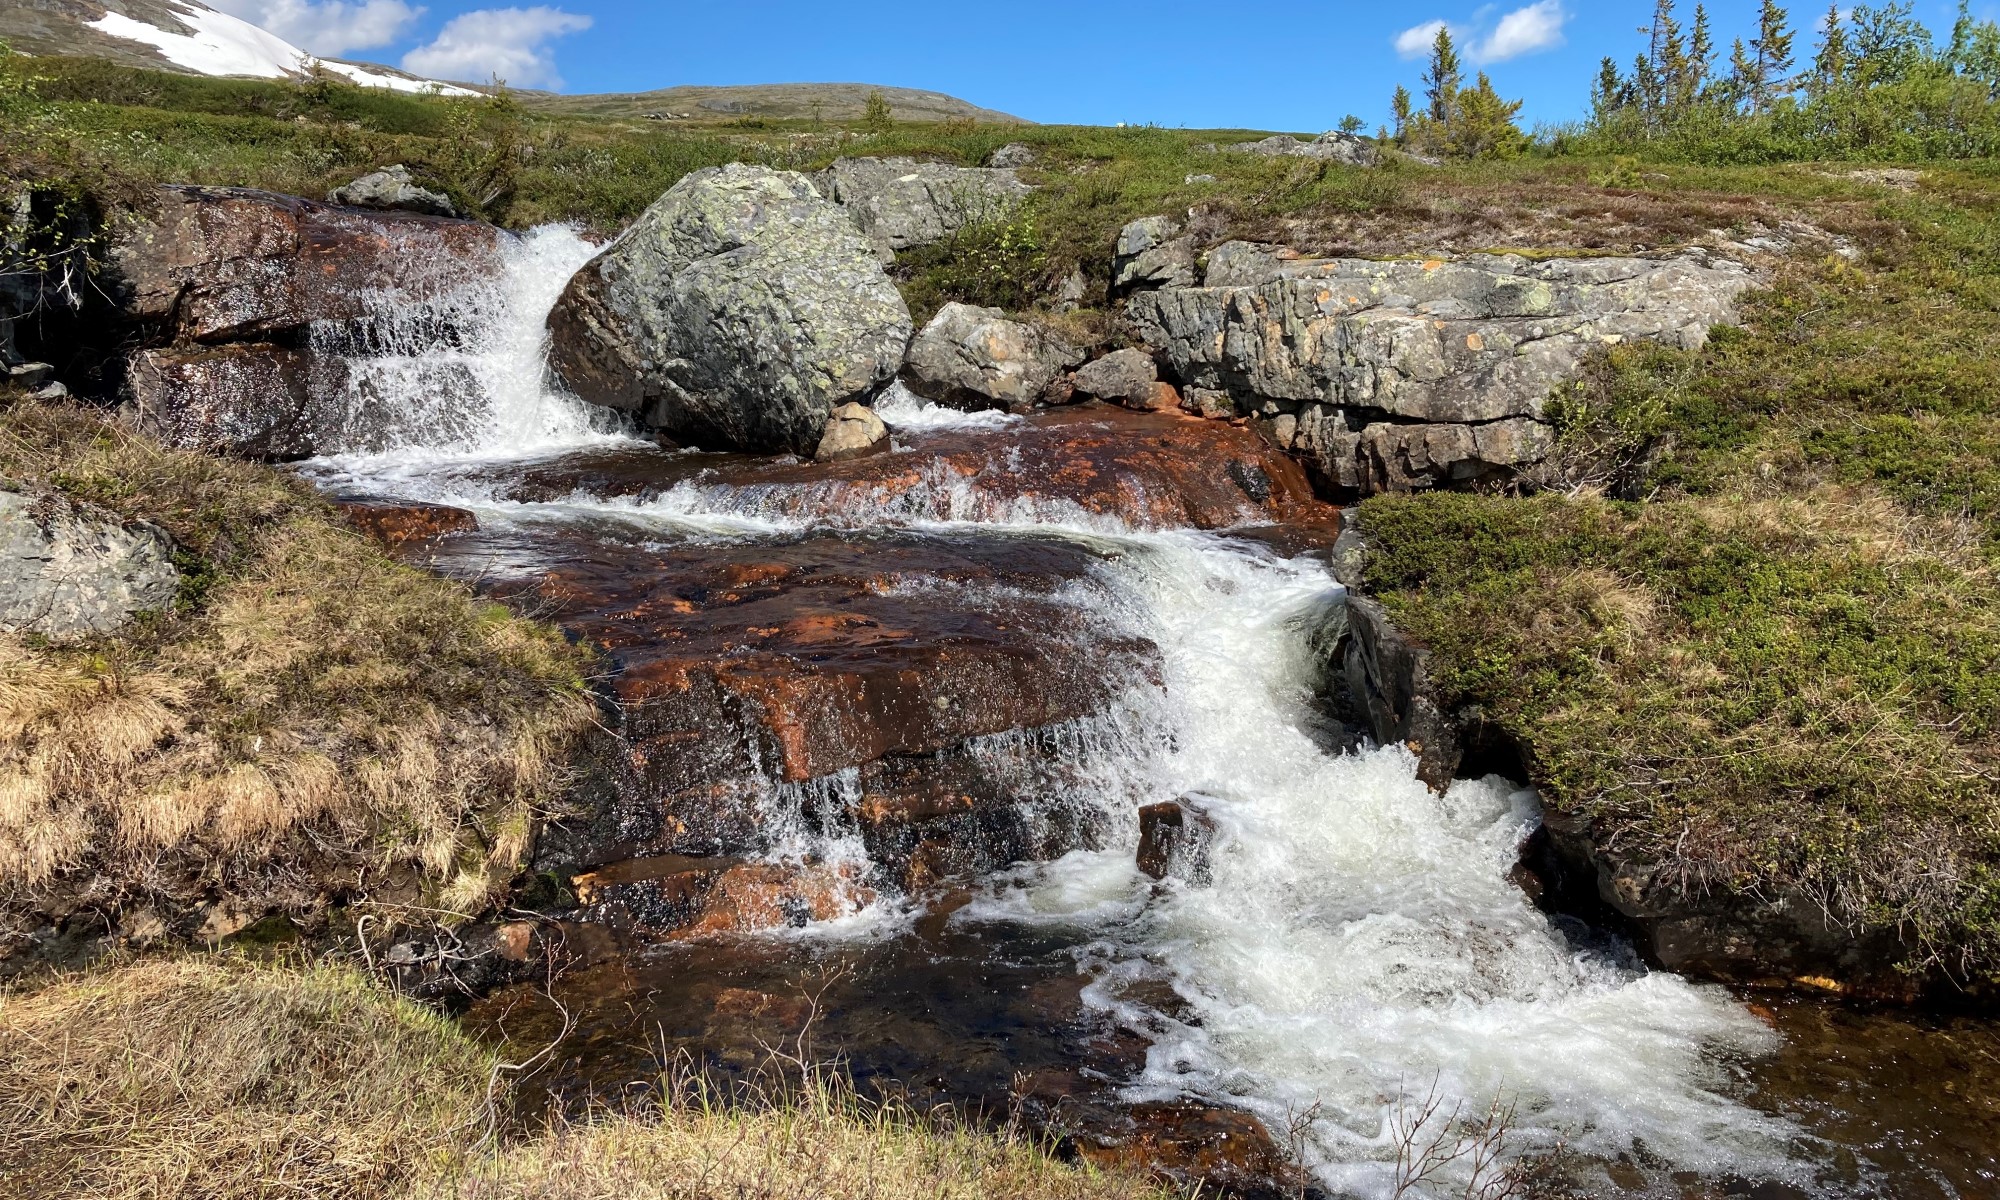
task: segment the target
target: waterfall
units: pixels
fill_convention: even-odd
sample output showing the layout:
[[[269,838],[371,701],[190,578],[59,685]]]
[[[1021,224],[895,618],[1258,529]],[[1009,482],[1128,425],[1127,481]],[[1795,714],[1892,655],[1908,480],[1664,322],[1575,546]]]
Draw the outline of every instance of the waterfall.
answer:
[[[581,524],[637,543],[797,537],[802,531],[910,529],[941,537],[1039,536],[1077,539],[1102,552],[1095,578],[1068,598],[1078,615],[1159,645],[1162,677],[1135,681],[1112,711],[1057,736],[1075,772],[1022,793],[1097,812],[1103,847],[1000,873],[951,919],[997,930],[1061,928],[1078,934],[1086,1004],[1150,1042],[1144,1070],[1126,1089],[1133,1101],[1191,1097],[1252,1111],[1295,1147],[1322,1183],[1346,1195],[1394,1195],[1399,1138],[1434,1100],[1436,1124],[1511,1109],[1510,1149],[1568,1147],[1606,1159],[1635,1154],[1706,1174],[1790,1178],[1791,1127],[1731,1099],[1732,1067],[1770,1049],[1776,1037],[1723,990],[1648,971],[1626,951],[1573,934],[1536,909],[1508,876],[1538,813],[1535,795],[1498,779],[1460,782],[1440,797],[1417,781],[1411,755],[1399,746],[1343,754],[1325,734],[1307,628],[1342,596],[1325,565],[1222,534],[1136,529],[1062,503],[999,501],[963,476],[942,474],[888,502],[858,487],[821,480],[751,487],[685,482],[644,501],[578,493],[547,504],[499,500],[491,487],[441,468],[455,457],[522,458],[617,440],[581,404],[546,385],[544,316],[590,248],[571,230],[544,229],[509,247],[506,272],[426,306],[384,313],[371,352],[354,354],[348,405],[390,410],[385,443],[303,468],[309,476],[473,508],[485,527]],[[851,772],[802,785],[765,782],[771,857],[866,867],[866,848],[839,819],[859,787]],[[1218,826],[1210,884],[1149,880],[1134,867],[1138,805],[1198,795]],[[893,425],[973,429],[1004,443],[1018,417],[956,414],[897,393],[883,405]],[[861,902],[832,935],[893,936],[908,905]],[[968,748],[1004,759],[1010,734]]]

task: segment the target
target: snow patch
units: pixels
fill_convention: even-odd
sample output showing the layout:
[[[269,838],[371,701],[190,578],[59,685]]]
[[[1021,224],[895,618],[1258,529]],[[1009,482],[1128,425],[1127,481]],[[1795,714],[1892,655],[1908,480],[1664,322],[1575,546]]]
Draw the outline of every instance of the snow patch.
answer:
[[[280,38],[244,20],[186,0],[179,0],[172,6],[191,33],[175,33],[112,11],[85,25],[104,34],[153,46],[171,63],[205,75],[280,78],[300,76],[320,65],[361,85],[413,92],[436,89],[440,95],[469,96],[480,94],[471,90],[386,74],[353,65],[317,59]]]

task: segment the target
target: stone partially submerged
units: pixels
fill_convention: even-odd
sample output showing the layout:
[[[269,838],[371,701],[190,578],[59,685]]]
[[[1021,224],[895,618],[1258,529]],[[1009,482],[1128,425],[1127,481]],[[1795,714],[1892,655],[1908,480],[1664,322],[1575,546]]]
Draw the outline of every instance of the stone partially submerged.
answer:
[[[1127,310],[1134,327],[1192,392],[1229,395],[1234,411],[1255,416],[1272,440],[1312,462],[1335,487],[1368,493],[1509,480],[1545,458],[1554,441],[1542,417],[1552,390],[1575,377],[1590,352],[1626,341],[1647,340],[1690,350],[1704,344],[1711,326],[1736,323],[1735,301],[1754,281],[1737,263],[1691,256],[1672,259],[1573,259],[1533,262],[1519,256],[1472,256],[1460,261],[1398,262],[1302,259],[1277,249],[1236,243],[1210,254],[1209,287],[1165,289],[1136,295]]]
[[[582,399],[632,415],[644,425],[707,447],[814,454],[833,409],[871,397],[894,377],[912,333],[911,315],[862,234],[840,208],[822,198],[803,175],[735,163],[695,172],[672,187],[628,232],[576,274],[550,316],[551,367]]]
[[[40,635],[56,643],[115,632],[141,613],[170,610],[178,595],[181,577],[172,560],[173,545],[164,533],[147,524],[122,522],[113,515],[58,496],[32,496],[13,491],[0,491],[0,633]]]

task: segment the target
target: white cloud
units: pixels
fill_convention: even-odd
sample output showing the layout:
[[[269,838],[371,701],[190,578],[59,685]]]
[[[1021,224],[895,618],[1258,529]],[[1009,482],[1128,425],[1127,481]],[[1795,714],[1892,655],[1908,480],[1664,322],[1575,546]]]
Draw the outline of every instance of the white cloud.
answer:
[[[1394,48],[1403,59],[1418,59],[1429,55],[1440,29],[1449,29],[1468,59],[1477,64],[1496,63],[1558,47],[1564,43],[1564,27],[1571,16],[1561,0],[1542,0],[1506,13],[1487,31],[1495,6],[1486,5],[1474,13],[1470,26],[1434,19],[1406,29],[1394,38]]]
[[[1434,45],[1438,32],[1448,27],[1444,20],[1432,20],[1405,30],[1396,37],[1393,45],[1403,59],[1415,59],[1428,55]]]
[[[210,0],[212,7],[248,21],[316,55],[342,56],[356,50],[382,46],[397,40],[426,10],[398,0]]]
[[[447,23],[433,42],[408,53],[401,63],[404,70],[434,78],[483,82],[496,77],[514,86],[558,89],[563,85],[555,67],[552,50],[546,43],[556,37],[590,28],[593,18],[544,6],[480,10],[460,14]]]
[[[1492,34],[1473,49],[1472,57],[1479,62],[1499,62],[1559,47],[1565,42],[1563,30],[1570,16],[1560,0],[1540,0],[1535,3],[1511,12],[1502,17]]]

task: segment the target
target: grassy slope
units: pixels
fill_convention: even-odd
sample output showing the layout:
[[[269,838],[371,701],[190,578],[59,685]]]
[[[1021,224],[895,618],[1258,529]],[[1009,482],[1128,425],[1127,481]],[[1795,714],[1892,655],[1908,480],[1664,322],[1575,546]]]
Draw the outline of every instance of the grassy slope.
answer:
[[[552,632],[473,599],[462,586],[392,563],[304,486],[264,467],[163,450],[82,411],[0,395],[0,474],[12,487],[60,492],[157,525],[175,537],[185,581],[179,605],[117,635],[56,647],[23,635],[0,636],[0,932],[76,892],[95,907],[132,910],[158,897],[181,911],[205,897],[260,915],[270,907],[310,914],[329,896],[403,877],[420,883],[406,898],[462,915],[480,911],[519,868],[536,814],[557,798],[569,746],[590,721],[585,656]]]
[[[1361,507],[1361,521],[1383,550],[1368,563],[1369,584],[1438,654],[1441,683],[1461,701],[1480,704],[1530,748],[1549,803],[1595,818],[1602,836],[1692,887],[1800,888],[1847,922],[1899,925],[1925,944],[1931,965],[1990,979],[2000,970],[2000,611],[1994,576],[2000,527],[2000,179],[1989,169],[1938,170],[1913,194],[1890,193],[1862,214],[1866,261],[1791,262],[1750,306],[1747,328],[1723,333],[1700,355],[1627,350],[1565,407],[1572,470],[1649,500],[1623,505],[1583,493],[1526,500],[1486,497],[1380,498]]]
[[[143,962],[61,979],[30,993],[0,994],[0,1191],[19,1200],[85,1195],[136,1200],[233,1200],[280,1195],[366,1200],[564,1200],[616,1196],[630,1200],[776,1200],[781,1197],[846,1196],[893,1200],[1002,1196],[1033,1200],[1166,1200],[1170,1194],[1134,1176],[1056,1164],[1032,1144],[990,1136],[863,1100],[824,1077],[787,1090],[777,1105],[731,1109],[702,1103],[701,1094],[665,1097],[650,1115],[604,1115],[592,1124],[529,1130],[506,1121],[508,1072],[500,1058],[433,1012],[393,997],[345,969],[264,967],[213,957]]]

